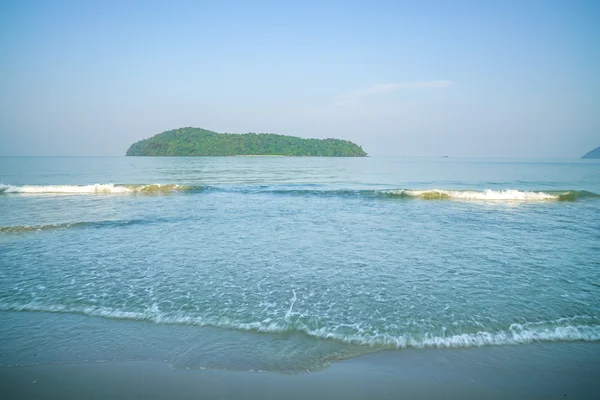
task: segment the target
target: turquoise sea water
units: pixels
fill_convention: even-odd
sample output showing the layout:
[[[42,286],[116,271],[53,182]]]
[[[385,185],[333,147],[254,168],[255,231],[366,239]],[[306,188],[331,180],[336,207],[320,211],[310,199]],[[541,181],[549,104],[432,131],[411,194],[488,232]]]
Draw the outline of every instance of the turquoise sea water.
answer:
[[[320,368],[334,360],[384,349],[433,347],[514,346],[530,342],[600,341],[600,162],[593,160],[546,161],[461,159],[229,157],[219,158],[64,158],[0,157],[0,361],[0,365],[116,359],[161,359],[178,366],[300,371]]]

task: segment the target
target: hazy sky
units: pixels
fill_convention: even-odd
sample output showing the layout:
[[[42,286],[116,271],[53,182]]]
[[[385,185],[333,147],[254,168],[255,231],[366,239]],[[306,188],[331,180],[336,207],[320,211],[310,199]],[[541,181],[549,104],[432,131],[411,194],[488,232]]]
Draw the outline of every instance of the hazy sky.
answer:
[[[6,1],[0,3],[0,155],[123,155],[131,143],[169,129],[192,125],[224,133],[267,132],[319,138],[342,137],[359,143],[370,155],[536,157],[578,157],[600,144],[600,1],[396,1],[170,1]]]

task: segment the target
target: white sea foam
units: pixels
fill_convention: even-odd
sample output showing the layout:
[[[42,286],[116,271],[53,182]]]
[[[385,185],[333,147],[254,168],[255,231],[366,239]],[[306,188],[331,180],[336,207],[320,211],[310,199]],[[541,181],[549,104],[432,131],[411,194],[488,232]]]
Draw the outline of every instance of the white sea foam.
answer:
[[[324,327],[317,329],[310,329],[304,325],[295,323],[285,319],[266,319],[262,321],[244,322],[225,317],[202,317],[187,315],[170,315],[161,313],[156,307],[151,307],[142,312],[123,311],[102,307],[69,307],[61,305],[44,305],[31,303],[27,304],[0,304],[0,311],[26,311],[79,314],[113,319],[143,321],[161,324],[206,326],[238,330],[271,333],[302,332],[309,336],[322,339],[335,340],[351,344],[389,348],[459,348],[524,344],[538,342],[567,341],[600,341],[600,325],[597,317],[589,316],[579,316],[554,320],[510,325],[507,329],[489,332],[484,330],[475,332],[451,335],[441,335],[426,332],[420,335],[383,333],[373,334],[365,332],[346,334],[336,332],[336,327]]]
[[[3,193],[18,193],[41,194],[47,193],[50,194],[58,194],[62,193],[67,194],[81,194],[104,193],[127,193],[131,191],[129,188],[122,186],[117,186],[113,184],[95,184],[93,185],[84,185],[80,186],[74,185],[59,185],[37,186],[30,185],[20,186],[4,185]]]
[[[182,190],[186,187],[172,184],[127,185],[103,184],[79,185],[47,185],[43,186],[31,185],[25,185],[21,186],[13,185],[6,185],[0,184],[0,193],[35,194],[116,194],[139,193],[164,192]]]
[[[483,191],[466,191],[448,190],[434,189],[432,190],[410,190],[392,191],[392,193],[428,199],[448,199],[471,200],[508,200],[529,201],[552,200],[559,200],[559,194],[551,194],[542,192],[511,190],[504,190],[498,191],[487,189]]]
[[[263,193],[267,194],[347,196],[390,197],[411,198],[429,200],[472,200],[495,201],[534,201],[563,200],[572,201],[585,198],[600,198],[598,194],[590,192],[570,190],[545,192],[541,191],[522,191],[513,189],[501,190],[495,190],[487,189],[482,191],[433,189],[429,190],[394,189],[388,190],[355,190],[347,189],[337,190],[285,189],[281,190],[271,187],[267,189],[258,189],[252,186],[229,187],[209,186],[187,186],[175,184],[139,184],[133,185],[104,183],[106,184],[76,185],[25,185],[21,186],[0,184],[0,193],[35,194],[123,194],[132,193],[157,194],[186,191],[200,192],[211,191],[222,191],[236,193]]]

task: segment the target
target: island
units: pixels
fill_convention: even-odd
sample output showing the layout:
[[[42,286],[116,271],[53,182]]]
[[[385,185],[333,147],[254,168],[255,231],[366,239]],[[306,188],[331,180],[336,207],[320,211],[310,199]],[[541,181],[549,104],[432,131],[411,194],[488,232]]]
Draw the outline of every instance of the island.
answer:
[[[239,156],[243,155],[296,156],[341,157],[363,157],[368,154],[358,145],[350,141],[338,139],[305,139],[297,137],[276,134],[258,133],[235,134],[231,133],[220,133],[198,128],[187,127],[167,131],[157,134],[147,139],[141,140],[131,145],[125,154],[129,156]]]
[[[600,159],[600,147],[598,147],[593,150],[592,150],[581,157],[583,159]]]

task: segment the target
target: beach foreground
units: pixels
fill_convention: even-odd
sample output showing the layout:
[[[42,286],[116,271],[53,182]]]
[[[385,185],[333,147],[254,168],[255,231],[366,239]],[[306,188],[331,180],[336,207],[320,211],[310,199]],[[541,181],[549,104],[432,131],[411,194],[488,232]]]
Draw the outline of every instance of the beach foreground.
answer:
[[[429,399],[434,398],[457,399],[504,399],[509,398],[542,399],[574,398],[578,399],[599,398],[600,384],[597,373],[600,368],[600,343],[551,343],[501,347],[490,347],[452,350],[418,349],[380,352],[334,363],[328,368],[317,372],[288,375],[283,374],[218,370],[190,370],[174,369],[163,363],[144,361],[40,365],[24,367],[5,367],[0,369],[0,383],[3,398],[18,399],[34,398],[43,399],[129,399],[134,398],[157,399],[175,398],[180,399],[302,399],[311,398],[334,399]]]

